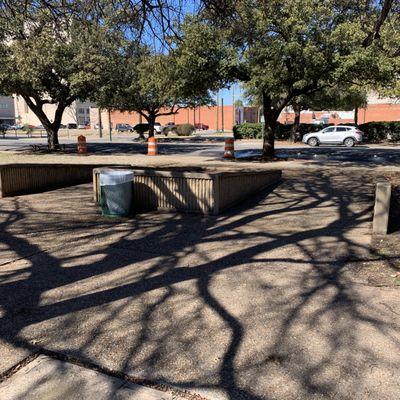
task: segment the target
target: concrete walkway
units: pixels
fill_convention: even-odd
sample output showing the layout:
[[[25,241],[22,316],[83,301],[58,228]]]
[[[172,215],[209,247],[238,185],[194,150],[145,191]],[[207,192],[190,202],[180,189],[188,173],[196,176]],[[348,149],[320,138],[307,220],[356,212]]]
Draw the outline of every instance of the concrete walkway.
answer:
[[[2,199],[0,205],[0,371],[5,371],[28,354],[45,349],[135,377],[159,383],[213,400],[328,399],[394,400],[400,398],[400,291],[396,288],[370,286],[357,275],[359,268],[381,258],[369,252],[373,187],[371,179],[363,173],[336,170],[332,172],[307,171],[286,173],[284,182],[271,193],[265,193],[218,217],[157,213],[141,215],[130,221],[103,220],[91,202],[91,187],[86,185],[41,194]]]
[[[9,400],[103,400],[113,399],[118,400],[173,400],[173,395],[145,387],[100,373],[83,367],[44,356],[40,356],[21,369],[0,385],[0,399]]]

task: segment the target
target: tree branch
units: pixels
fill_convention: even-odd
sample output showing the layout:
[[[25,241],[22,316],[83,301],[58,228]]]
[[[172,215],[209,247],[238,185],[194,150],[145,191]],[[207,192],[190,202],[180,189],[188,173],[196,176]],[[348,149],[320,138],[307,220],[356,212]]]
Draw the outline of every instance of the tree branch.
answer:
[[[364,48],[368,47],[372,44],[374,40],[379,38],[380,36],[380,32],[381,28],[388,17],[394,2],[394,0],[384,0],[384,2],[380,13],[376,21],[373,29],[364,40],[362,44]]]

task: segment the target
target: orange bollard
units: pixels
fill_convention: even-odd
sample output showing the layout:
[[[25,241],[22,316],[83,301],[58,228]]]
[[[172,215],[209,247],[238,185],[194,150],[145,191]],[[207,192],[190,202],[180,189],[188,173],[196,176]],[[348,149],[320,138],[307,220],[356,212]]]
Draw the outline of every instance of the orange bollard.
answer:
[[[155,137],[149,137],[148,140],[148,155],[150,156],[154,156],[158,155],[157,141]]]
[[[226,138],[225,141],[225,149],[224,153],[223,158],[235,158],[234,151],[234,138]]]
[[[79,135],[77,139],[77,148],[78,154],[82,154],[87,153],[87,150],[86,137],[82,135]]]

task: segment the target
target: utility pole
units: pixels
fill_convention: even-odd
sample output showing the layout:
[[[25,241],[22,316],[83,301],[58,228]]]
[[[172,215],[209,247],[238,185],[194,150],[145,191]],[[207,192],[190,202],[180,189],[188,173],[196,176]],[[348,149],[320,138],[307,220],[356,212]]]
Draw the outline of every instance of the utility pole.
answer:
[[[225,99],[221,98],[221,108],[222,106],[221,111],[222,115],[221,117],[222,121],[221,122],[222,128],[222,132],[224,132],[224,100]]]
[[[99,106],[98,108],[98,125],[99,137],[102,138],[102,125],[101,114],[101,110]]]
[[[108,121],[109,137],[111,143],[112,140],[112,128],[111,117],[111,113],[110,109],[107,110],[108,114]]]
[[[218,133],[219,130],[219,90],[217,93],[217,98],[216,115],[216,129]]]
[[[196,124],[196,116],[195,111],[196,113],[196,107],[194,107],[193,112],[193,126],[197,125]]]
[[[233,126],[235,126],[236,122],[236,118],[235,114],[236,110],[235,105],[235,84],[233,84],[232,89],[232,99],[233,115]]]

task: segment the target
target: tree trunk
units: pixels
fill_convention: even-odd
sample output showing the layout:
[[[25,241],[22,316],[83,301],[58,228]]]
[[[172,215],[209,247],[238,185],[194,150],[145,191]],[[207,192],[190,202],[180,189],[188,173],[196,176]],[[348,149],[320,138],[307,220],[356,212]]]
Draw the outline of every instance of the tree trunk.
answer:
[[[58,149],[59,147],[58,133],[65,108],[72,103],[59,103],[57,106],[54,117],[54,122],[51,122],[43,110],[43,104],[36,99],[36,105],[29,96],[23,95],[22,96],[29,107],[38,118],[42,124],[45,129],[47,134],[48,148],[50,151]]]
[[[359,108],[357,107],[355,107],[354,114],[354,121],[355,125],[358,125],[358,114]]]
[[[154,126],[156,119],[156,115],[153,113],[149,113],[148,117],[147,115],[147,120],[149,124],[149,132],[148,137],[154,137],[154,133],[155,131]]]
[[[48,126],[50,127],[46,127],[47,137],[48,146],[49,150],[55,150],[59,148],[59,144],[58,133],[59,128],[55,129],[53,126]]]
[[[275,131],[277,122],[279,115],[276,110],[272,108],[272,102],[270,97],[263,93],[263,113],[264,117],[263,132],[263,156],[271,158],[275,156],[275,146],[274,148],[275,140]]]
[[[102,122],[101,109],[102,108],[98,107],[98,126],[99,138],[102,138],[103,134],[102,136]]]
[[[296,134],[298,133],[300,124],[301,112],[301,107],[298,105],[294,105],[293,108],[295,115],[294,123],[292,129],[290,133],[290,141],[294,143],[295,141],[296,143]]]

